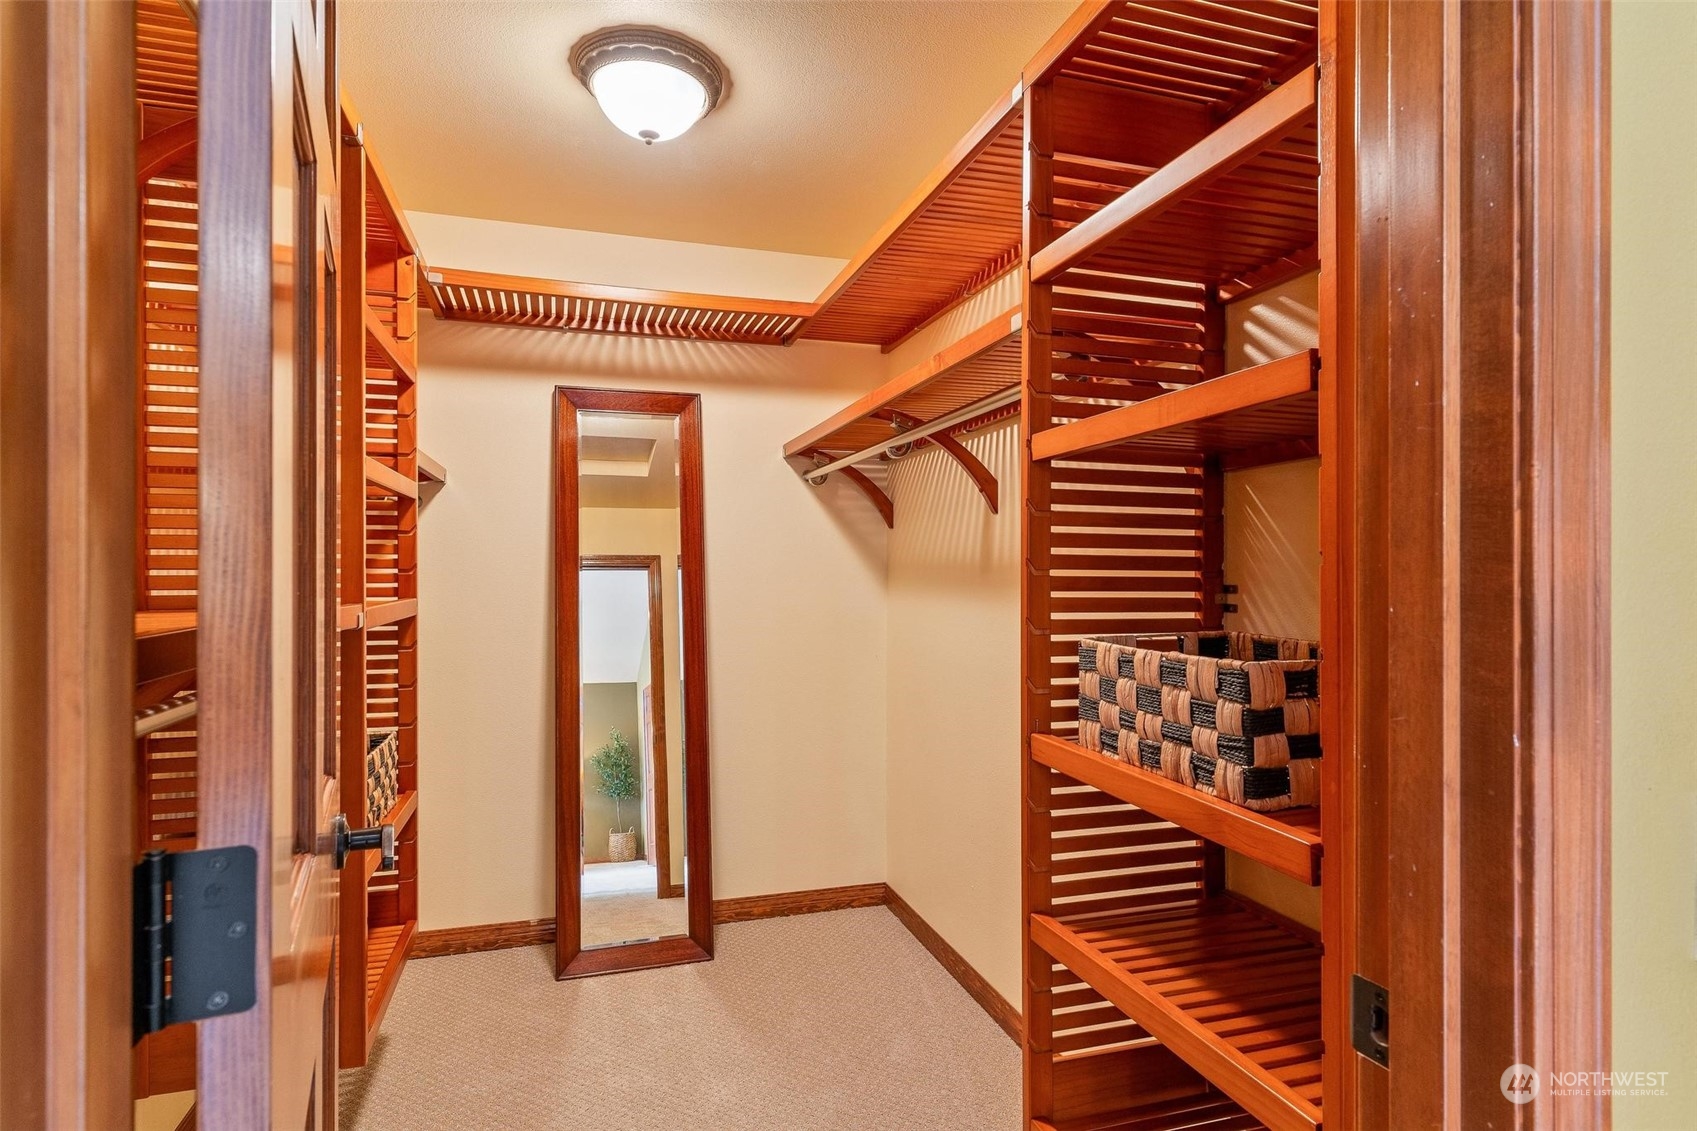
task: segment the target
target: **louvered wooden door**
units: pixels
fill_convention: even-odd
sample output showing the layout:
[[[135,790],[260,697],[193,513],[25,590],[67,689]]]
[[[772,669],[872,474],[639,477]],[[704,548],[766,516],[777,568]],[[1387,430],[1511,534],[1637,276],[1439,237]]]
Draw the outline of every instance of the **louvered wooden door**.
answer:
[[[329,833],[338,805],[333,727],[334,535],[334,274],[337,195],[332,13],[323,3],[208,0],[201,5],[200,244],[199,678],[201,691],[199,840],[203,847],[251,844],[259,856],[258,1003],[251,1011],[199,1023],[197,1083],[200,1127],[334,1127],[334,1006],[331,981],[337,890]]]

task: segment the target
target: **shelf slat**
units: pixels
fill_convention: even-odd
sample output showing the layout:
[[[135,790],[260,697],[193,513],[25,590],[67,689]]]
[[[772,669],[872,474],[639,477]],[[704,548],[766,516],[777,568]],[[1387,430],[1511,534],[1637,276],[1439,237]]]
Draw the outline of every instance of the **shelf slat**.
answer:
[[[374,1036],[391,999],[402,968],[411,949],[417,926],[415,919],[397,925],[369,927],[366,942],[367,953],[366,976],[366,1022],[368,1033]]]
[[[1308,808],[1265,813],[1242,808],[1119,760],[1085,749],[1073,742],[1050,735],[1034,734],[1030,739],[1032,756],[1036,761],[1179,826],[1188,831],[1310,885],[1319,884],[1322,844],[1318,828],[1318,809]]]
[[[1139,224],[1147,222],[1287,137],[1294,129],[1314,119],[1317,93],[1316,70],[1312,65],[1240,113],[1106,206],[1031,256],[1030,269],[1033,282],[1048,282],[1121,240]]]
[[[1030,938],[1273,1131],[1316,1131],[1320,1126],[1320,947],[1226,898],[1175,908],[1067,923],[1044,914],[1031,915]]]
[[[1304,350],[1289,356],[1036,433],[1030,441],[1033,460],[1073,458],[1096,449],[1134,441],[1147,447],[1171,448],[1174,456],[1223,455],[1315,436],[1318,427],[1317,404],[1318,351]]]
[[[408,498],[417,498],[417,483],[370,456],[366,456],[364,463],[364,471],[366,482],[392,494]]]

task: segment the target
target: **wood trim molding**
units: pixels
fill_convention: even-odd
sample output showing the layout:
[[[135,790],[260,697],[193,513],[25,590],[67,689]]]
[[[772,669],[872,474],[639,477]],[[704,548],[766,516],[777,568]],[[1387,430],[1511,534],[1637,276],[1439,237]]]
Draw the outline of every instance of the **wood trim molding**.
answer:
[[[716,900],[714,904],[714,922],[719,923],[738,922],[848,909],[881,906],[887,902],[889,894],[887,885],[880,883],[805,890],[757,896]]]
[[[420,931],[415,935],[411,957],[418,958],[465,954],[552,943],[555,937],[555,919],[548,918]]]
[[[996,990],[988,981],[893,889],[887,889],[887,905],[892,913],[959,984],[1017,1045],[1022,1044],[1023,1028],[1019,1010]]]

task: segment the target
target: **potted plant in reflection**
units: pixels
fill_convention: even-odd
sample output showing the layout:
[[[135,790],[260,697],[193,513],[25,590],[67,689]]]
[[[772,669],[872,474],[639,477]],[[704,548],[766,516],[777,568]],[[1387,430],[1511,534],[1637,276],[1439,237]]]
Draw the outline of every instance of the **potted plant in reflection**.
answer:
[[[640,785],[636,762],[627,740],[616,728],[611,728],[609,740],[592,755],[589,762],[601,781],[597,789],[615,804],[615,824],[609,831],[609,859],[616,863],[633,861],[636,856],[636,832],[634,826],[623,829],[622,803],[638,798]]]

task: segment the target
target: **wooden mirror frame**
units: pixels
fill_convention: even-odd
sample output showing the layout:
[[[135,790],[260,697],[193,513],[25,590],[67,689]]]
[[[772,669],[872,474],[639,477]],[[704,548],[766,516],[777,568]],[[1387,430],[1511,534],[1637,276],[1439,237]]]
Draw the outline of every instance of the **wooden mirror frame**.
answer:
[[[556,979],[709,960],[713,955],[708,729],[703,548],[703,489],[700,406],[698,395],[556,387],[554,400],[556,739]],[[582,804],[579,609],[579,573],[584,564],[579,531],[578,415],[586,411],[671,416],[678,418],[681,609],[680,628],[684,694],[682,707],[684,746],[688,934],[680,936],[583,949],[581,935]]]

